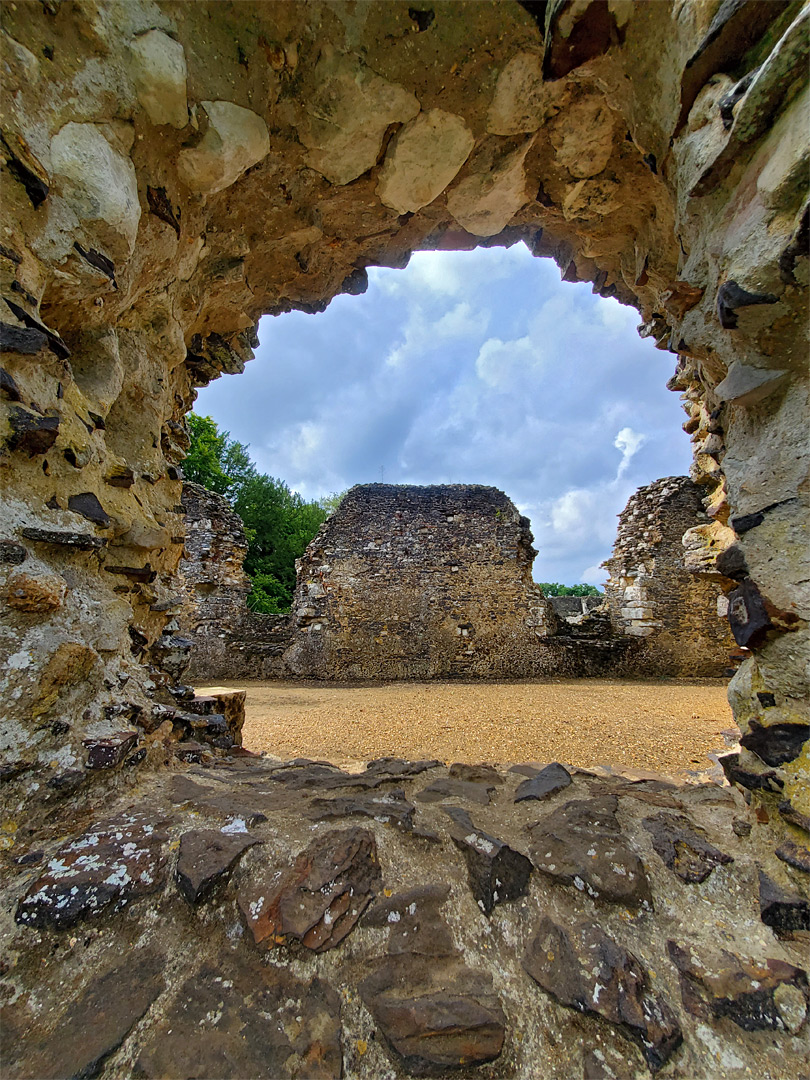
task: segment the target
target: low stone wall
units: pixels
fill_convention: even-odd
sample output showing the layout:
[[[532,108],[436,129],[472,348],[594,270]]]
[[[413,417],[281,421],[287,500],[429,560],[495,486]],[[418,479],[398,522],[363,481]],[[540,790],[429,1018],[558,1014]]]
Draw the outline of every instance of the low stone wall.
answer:
[[[0,1071],[9,1080],[37,1077],[219,1077],[231,1080],[405,1080],[417,1076],[499,1080],[626,1080],[659,1074],[669,1079],[806,1076],[810,907],[795,816],[776,846],[737,790],[708,783],[680,784],[647,774],[524,764],[511,767],[381,759],[352,774],[324,763],[212,755],[200,747],[198,754],[159,772],[132,790],[76,816],[69,812],[45,835],[30,836],[0,884],[0,942],[6,962]]]

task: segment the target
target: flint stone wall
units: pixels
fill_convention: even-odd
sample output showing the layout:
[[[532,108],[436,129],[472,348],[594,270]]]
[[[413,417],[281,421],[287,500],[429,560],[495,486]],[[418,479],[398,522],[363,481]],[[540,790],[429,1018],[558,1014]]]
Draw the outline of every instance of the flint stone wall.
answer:
[[[726,617],[728,606],[723,587],[730,589],[734,583],[716,572],[689,571],[685,566],[684,535],[709,521],[703,507],[700,487],[687,477],[667,477],[637,490],[621,514],[612,556],[604,565],[611,574],[604,590],[613,633],[638,639],[627,661],[632,669],[640,673],[682,676],[717,676],[725,673],[738,649]]]
[[[364,291],[368,266],[402,267],[413,250],[526,243],[534,255],[554,258],[564,276],[639,309],[643,334],[679,357],[672,387],[684,393],[694,445],[693,479],[705,487],[714,518],[694,538],[693,557],[710,562],[734,548],[739,584],[729,598],[738,642],[752,650],[729,689],[736,719],[753,740],[745,769],[765,777],[787,727],[792,757],[780,767],[785,796],[810,810],[808,488],[807,247],[808,7],[799,0],[764,2],[538,4],[458,2],[420,11],[409,4],[271,3],[61,2],[4,4],[0,193],[5,217],[0,259],[3,358],[0,468],[5,502],[0,550],[1,643],[8,717],[0,753],[15,777],[4,796],[9,821],[38,820],[51,797],[37,770],[84,771],[86,738],[120,735],[122,715],[140,718],[125,730],[142,742],[144,769],[164,759],[152,720],[175,698],[185,647],[173,631],[175,575],[184,546],[180,467],[188,442],[182,421],[201,385],[250,361],[260,315],[322,310],[336,294]],[[104,789],[126,782],[116,766],[93,784]]]
[[[374,484],[353,487],[300,559],[292,615],[293,639],[283,659],[294,675],[322,678],[367,678],[506,677],[541,673],[544,658],[536,643],[549,632],[551,614],[548,604],[530,575],[534,552],[529,524],[505,494],[494,488],[475,485],[418,486]]]
[[[252,613],[246,605],[251,583],[243,568],[248,545],[243,524],[226,499],[196,484],[186,482],[183,486],[182,502],[186,516],[186,538],[183,558],[180,564],[180,579],[186,597],[180,621],[191,633],[194,644],[185,678],[193,683],[202,684],[224,679],[273,678],[281,674],[281,657],[289,637],[289,616]]]

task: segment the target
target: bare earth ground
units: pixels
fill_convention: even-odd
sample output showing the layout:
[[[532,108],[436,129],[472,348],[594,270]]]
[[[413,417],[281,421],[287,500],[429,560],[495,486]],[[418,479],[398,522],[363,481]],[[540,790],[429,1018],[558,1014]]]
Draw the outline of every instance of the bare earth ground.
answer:
[[[602,679],[564,681],[387,683],[375,685],[341,685],[306,682],[228,682],[229,687],[247,690],[246,721],[243,734],[245,748],[283,758],[308,757],[328,760],[344,767],[379,757],[434,758],[444,761],[509,763],[558,761],[582,767],[597,765],[651,770],[673,774],[709,769],[714,764],[707,754],[725,749],[738,736],[726,698],[726,683],[716,680],[627,681]]]

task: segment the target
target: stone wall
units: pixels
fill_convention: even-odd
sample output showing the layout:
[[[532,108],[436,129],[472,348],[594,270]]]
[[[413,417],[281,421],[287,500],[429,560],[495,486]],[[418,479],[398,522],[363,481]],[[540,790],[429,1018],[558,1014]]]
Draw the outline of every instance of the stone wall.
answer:
[[[164,760],[151,723],[183,673],[172,581],[184,546],[180,468],[187,441],[182,422],[198,387],[250,360],[260,314],[322,310],[337,293],[363,291],[368,265],[403,266],[412,250],[525,242],[535,255],[554,258],[565,276],[639,309],[643,333],[679,358],[674,385],[686,395],[695,445],[694,480],[705,486],[713,521],[696,540],[710,562],[730,550],[738,585],[728,597],[737,641],[752,650],[730,687],[735,716],[752,739],[746,769],[764,775],[778,757],[782,792],[808,810],[810,587],[807,542],[808,441],[807,292],[807,8],[799,1],[674,3],[584,2],[438,4],[305,3],[46,2],[3,4],[0,281],[3,360],[0,476],[4,497],[0,638],[8,712],[1,754],[16,776],[4,795],[9,823],[40,820],[51,773],[85,770],[85,739],[126,733],[142,743],[139,770]],[[112,768],[95,775],[98,792],[129,781]]]
[[[510,678],[541,676],[719,677],[727,673],[738,648],[728,626],[726,596],[734,582],[713,571],[684,569],[684,538],[706,521],[699,487],[686,477],[670,477],[638,490],[621,515],[605,598],[544,597],[530,575],[535,553],[528,524],[504,494],[491,488],[366,485],[353,488],[298,562],[298,584],[290,617],[250,613],[245,604],[250,585],[241,565],[248,547],[242,524],[225,499],[193,484],[183,485],[187,540],[180,576],[187,598],[179,623],[194,643],[186,678],[197,684],[232,678],[313,677],[327,679],[410,679],[451,677]]]
[[[806,931],[810,782],[807,293],[808,8],[800,0],[643,3],[601,0],[500,3],[210,2],[17,0],[0,8],[1,307],[0,538],[3,879],[4,1075],[187,1075],[399,1077],[493,1060],[490,1076],[626,1076],[665,1064],[668,1076],[800,1074],[806,1065],[806,939]],[[560,798],[560,774],[528,775],[534,798],[558,797],[539,812],[492,770],[422,778],[418,766],[383,762],[352,778],[325,767],[267,766],[237,756],[173,778],[165,770],[186,646],[173,627],[182,605],[174,580],[184,541],[180,467],[188,441],[182,422],[201,384],[245,367],[260,314],[322,310],[337,293],[363,291],[368,265],[403,266],[413,250],[522,242],[563,272],[639,309],[643,333],[679,358],[673,386],[685,393],[695,451],[693,479],[705,487],[712,521],[693,536],[692,555],[738,581],[728,600],[735,640],[752,651],[729,689],[744,747],[733,773],[757,811],[714,787],[685,800],[658,782],[602,788],[584,774]],[[512,851],[533,863],[531,893],[500,891],[502,867],[523,866]],[[370,828],[333,831],[327,821],[360,814]],[[608,854],[620,844],[633,876],[618,873]],[[430,804],[463,794],[454,816]],[[588,848],[596,838],[602,858],[595,881]],[[245,853],[245,876],[225,880]]]
[[[183,486],[182,503],[185,509],[186,532],[184,554],[180,564],[179,580],[186,596],[179,622],[194,642],[185,678],[198,685],[230,679],[273,678],[280,674],[280,659],[289,637],[289,618],[285,615],[270,615],[249,611],[246,603],[251,584],[242,566],[248,547],[243,524],[226,499],[195,484],[186,482]]]
[[[631,498],[619,518],[618,533],[611,558],[604,564],[611,574],[604,590],[614,633],[639,640],[627,661],[635,671],[652,674],[663,673],[686,676],[717,676],[726,673],[738,649],[726,617],[728,605],[722,586],[729,590],[734,582],[716,573],[697,568],[690,571],[685,566],[684,535],[709,521],[703,507],[700,487],[687,477],[668,477],[641,488]]]
[[[353,487],[321,529],[300,561],[292,613],[293,637],[284,659],[286,667],[297,676],[346,679],[366,678],[513,677],[543,672],[538,639],[548,634],[550,611],[530,573],[535,552],[528,522],[500,490],[477,485],[417,486],[373,484]]]
[[[770,829],[754,830],[740,790],[561,765],[505,767],[380,759],[353,773],[317,762],[238,758],[218,762],[209,755],[175,773],[156,773],[138,788],[80,821],[62,817],[53,836],[38,836],[0,884],[0,939],[6,945],[0,1069],[5,1080],[78,1076],[244,1080],[404,1080],[421,1076],[497,1080],[647,1080],[659,1072],[670,1080],[792,1080],[807,1074],[809,905],[804,874],[786,841],[774,851]]]

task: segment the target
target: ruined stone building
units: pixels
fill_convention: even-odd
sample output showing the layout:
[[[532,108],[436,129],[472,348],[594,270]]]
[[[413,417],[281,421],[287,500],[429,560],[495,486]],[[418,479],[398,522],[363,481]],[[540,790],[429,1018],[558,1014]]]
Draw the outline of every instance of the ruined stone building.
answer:
[[[188,598],[182,622],[194,641],[188,677],[205,683],[230,678],[306,677],[332,680],[381,679],[576,677],[605,675],[647,677],[724,675],[736,646],[728,626],[724,591],[734,583],[718,574],[685,569],[683,536],[706,523],[699,487],[687,477],[663,479],[636,492],[621,517],[605,598],[545,597],[531,576],[535,552],[528,522],[500,490],[474,485],[417,486],[373,484],[353,487],[299,560],[296,592],[290,617],[253,614],[245,606],[249,583],[241,568],[247,546],[241,523],[224,499],[192,484],[185,484],[186,553],[180,567]]]
[[[0,492],[0,694],[0,818],[3,1076],[377,1077],[464,1073],[517,1078],[665,1075],[677,1080],[714,1075],[796,1077],[806,1069],[810,906],[810,570],[808,562],[808,7],[802,0],[484,0],[415,4],[410,0],[198,0],[17,0],[0,8]],[[747,654],[728,688],[742,749],[727,765],[733,787],[630,781],[569,770],[379,761],[354,774],[319,763],[262,762],[225,747],[224,715],[193,713],[177,573],[186,540],[181,471],[196,388],[249,362],[261,315],[321,311],[337,294],[363,291],[369,266],[403,267],[412,251],[517,244],[639,312],[642,333],[672,354],[708,518],[689,532],[688,560],[732,579],[728,625]],[[620,576],[629,625],[657,620],[659,599]]]
[[[716,676],[728,670],[731,655],[739,651],[727,620],[728,601],[721,585],[729,592],[734,582],[715,571],[707,573],[685,567],[684,535],[709,521],[702,506],[701,488],[687,477],[668,477],[641,488],[632,496],[620,517],[617,536],[611,558],[604,564],[611,574],[604,590],[614,631],[636,639],[632,660],[638,671],[683,676]]]
[[[549,607],[530,575],[535,552],[528,522],[500,490],[477,485],[417,486],[372,484],[352,488],[308,548],[300,563],[292,614],[292,637],[284,663],[293,674],[322,678],[428,678],[459,675],[492,677],[530,674],[537,663],[535,639],[548,633]]]
[[[243,568],[248,546],[243,523],[224,498],[192,483],[184,483],[182,501],[185,513],[186,541],[178,579],[185,597],[179,620],[185,632],[190,633],[193,644],[184,678],[199,685],[231,679],[272,678],[282,674],[281,655],[289,641],[289,617],[250,612],[246,604],[251,584]]]

